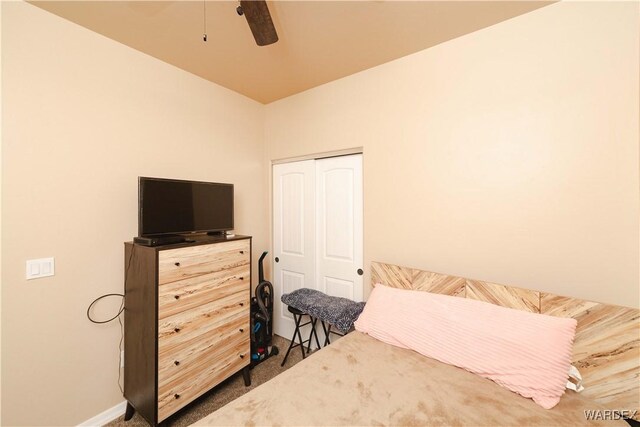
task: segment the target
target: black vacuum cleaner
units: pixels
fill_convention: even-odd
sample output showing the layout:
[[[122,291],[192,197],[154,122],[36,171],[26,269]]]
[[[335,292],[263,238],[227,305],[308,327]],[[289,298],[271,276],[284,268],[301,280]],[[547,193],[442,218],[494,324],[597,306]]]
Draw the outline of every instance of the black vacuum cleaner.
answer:
[[[263,261],[268,253],[266,250],[259,259],[259,283],[255,290],[255,296],[251,298],[251,368],[272,356],[278,355],[279,351],[277,347],[272,345],[273,331],[273,317],[274,293],[272,284],[264,279]]]

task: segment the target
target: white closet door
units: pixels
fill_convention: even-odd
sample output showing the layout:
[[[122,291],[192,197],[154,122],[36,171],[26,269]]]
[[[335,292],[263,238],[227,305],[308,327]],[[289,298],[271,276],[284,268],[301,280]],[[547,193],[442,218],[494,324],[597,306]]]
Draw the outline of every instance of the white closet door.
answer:
[[[362,154],[316,160],[316,236],[317,241],[316,270],[317,289],[329,295],[343,297],[358,301],[363,301],[363,199]]]
[[[315,253],[316,249],[315,208],[315,160],[273,165],[273,200],[274,274],[273,281],[275,297],[274,312],[274,333],[289,339],[293,336],[294,326],[293,318],[286,305],[280,302],[281,295],[303,287],[315,288]]]

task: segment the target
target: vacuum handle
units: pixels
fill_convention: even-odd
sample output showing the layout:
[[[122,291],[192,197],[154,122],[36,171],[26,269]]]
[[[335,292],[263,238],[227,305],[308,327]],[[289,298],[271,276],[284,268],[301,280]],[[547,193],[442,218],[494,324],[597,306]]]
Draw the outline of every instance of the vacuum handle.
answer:
[[[260,283],[264,281],[264,276],[263,261],[266,256],[267,256],[268,252],[266,251],[264,251],[260,257],[258,262],[259,264],[259,280],[258,282]]]

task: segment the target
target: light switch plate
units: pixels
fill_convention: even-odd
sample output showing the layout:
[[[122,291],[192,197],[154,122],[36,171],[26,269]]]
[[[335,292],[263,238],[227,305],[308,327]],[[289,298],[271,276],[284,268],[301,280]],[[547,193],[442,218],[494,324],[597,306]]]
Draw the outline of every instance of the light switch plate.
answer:
[[[44,258],[31,260],[26,260],[26,279],[28,280],[45,277],[52,276],[55,274],[55,264],[53,256],[48,258]]]

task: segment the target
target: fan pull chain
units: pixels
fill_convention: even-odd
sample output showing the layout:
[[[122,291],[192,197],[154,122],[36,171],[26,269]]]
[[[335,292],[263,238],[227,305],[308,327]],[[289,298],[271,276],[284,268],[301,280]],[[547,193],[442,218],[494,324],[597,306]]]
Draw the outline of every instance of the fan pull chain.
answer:
[[[206,42],[207,42],[207,33],[206,14],[206,0],[203,0],[203,41]]]

